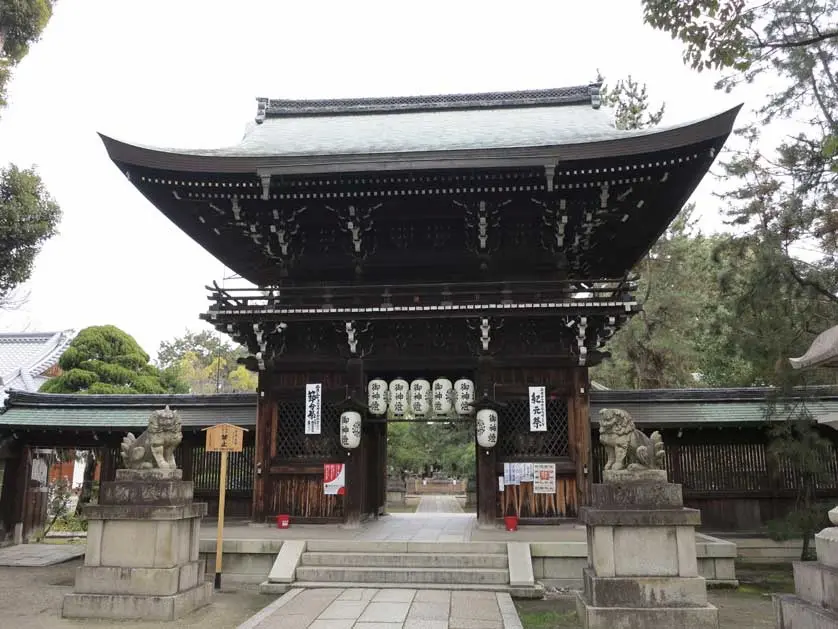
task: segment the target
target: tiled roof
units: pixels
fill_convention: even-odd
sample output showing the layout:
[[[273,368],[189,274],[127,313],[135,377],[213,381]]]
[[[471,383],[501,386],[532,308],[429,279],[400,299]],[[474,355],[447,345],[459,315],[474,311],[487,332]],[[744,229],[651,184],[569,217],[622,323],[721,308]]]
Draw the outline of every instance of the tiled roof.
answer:
[[[56,364],[62,354],[75,336],[74,329],[54,332],[0,333],[0,373],[1,389],[21,389],[27,391],[35,391],[43,380],[38,377]],[[4,395],[0,392],[0,406]]]
[[[248,126],[239,145],[212,149],[171,149],[129,144],[101,135],[114,162],[174,171],[211,172],[252,172],[254,168],[284,168],[300,160],[314,158],[346,160],[384,154],[397,160],[420,155],[434,163],[430,156],[466,159],[458,153],[480,152],[535,151],[561,147],[560,160],[593,159],[601,156],[646,154],[728,136],[739,107],[697,122],[644,130],[616,130],[610,112],[600,107],[599,84],[539,90],[446,95],[316,100],[258,99],[257,119]],[[305,163],[302,172],[320,172],[321,164]],[[528,155],[541,164],[552,159]],[[358,172],[369,169],[353,162]],[[411,169],[422,168],[418,161]]]
[[[10,395],[5,412],[0,415],[0,425],[11,425],[21,427],[102,428],[129,429],[146,427],[150,413],[167,405],[178,411],[184,428],[199,428],[226,421],[241,426],[256,425],[256,394],[190,395],[87,395],[31,393],[15,391]]]
[[[816,337],[809,348],[803,356],[796,358],[790,358],[789,361],[793,368],[798,369],[809,369],[819,367],[834,367],[838,366],[838,325],[826,330]]]

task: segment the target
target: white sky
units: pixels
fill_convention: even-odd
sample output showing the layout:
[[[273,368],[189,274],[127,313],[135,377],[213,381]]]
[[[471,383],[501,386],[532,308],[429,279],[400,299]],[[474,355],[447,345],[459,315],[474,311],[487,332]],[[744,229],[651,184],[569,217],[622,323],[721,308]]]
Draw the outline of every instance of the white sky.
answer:
[[[255,97],[343,97],[539,88],[587,83],[599,68],[611,82],[630,74],[648,85],[653,99],[667,102],[666,125],[711,115],[743,101],[744,94],[727,95],[712,90],[716,75],[695,73],[682,65],[680,44],[644,25],[639,0],[522,0],[494,3],[490,0],[347,0],[294,2],[271,0],[60,0],[42,39],[15,71],[8,110],[0,111],[0,164],[35,165],[64,212],[59,234],[44,246],[27,287],[32,296],[20,311],[0,314],[0,330],[54,330],[112,323],[134,336],[153,357],[161,341],[204,326],[197,316],[207,308],[205,285],[224,276],[223,267],[147,202],[108,159],[96,132],[100,131],[129,142],[179,148],[215,147],[236,144],[256,110]],[[698,193],[705,225],[719,224],[718,209],[709,192],[719,183],[708,177]]]

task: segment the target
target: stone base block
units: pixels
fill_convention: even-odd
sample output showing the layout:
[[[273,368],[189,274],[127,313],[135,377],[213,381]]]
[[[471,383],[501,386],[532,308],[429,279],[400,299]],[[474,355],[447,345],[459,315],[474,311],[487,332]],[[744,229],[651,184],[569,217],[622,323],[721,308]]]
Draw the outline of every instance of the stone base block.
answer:
[[[62,612],[63,618],[90,618],[114,620],[145,620],[168,621],[180,618],[194,610],[210,603],[213,591],[213,583],[203,582],[193,588],[170,596],[149,596],[106,594],[88,594],[74,593],[65,595]]]
[[[157,506],[184,505],[192,503],[193,497],[193,485],[192,481],[171,480],[139,481],[127,480],[105,482],[101,483],[99,505],[153,505]]]
[[[579,518],[582,523],[588,526],[612,526],[635,527],[666,526],[699,526],[701,522],[700,510],[687,508],[641,509],[615,508],[582,507],[579,513]]]
[[[89,520],[88,526],[87,547],[85,558],[85,566],[102,566],[126,568],[176,568],[189,562],[197,561],[200,532],[200,518],[194,516],[189,518],[153,519],[149,518]],[[123,509],[184,509],[187,507],[148,507],[128,506]],[[187,508],[198,507],[205,511],[206,503],[194,503]],[[124,508],[112,505],[97,508],[118,510]]]
[[[164,480],[182,480],[183,473],[182,469],[167,469],[152,468],[148,469],[120,469],[116,470],[116,481],[142,481],[146,482]]]
[[[647,483],[651,482],[658,483],[667,483],[667,474],[666,470],[658,469],[630,470],[625,469],[621,470],[603,470],[602,475],[603,483]]]
[[[818,560],[822,564],[833,567],[838,568],[838,527],[830,527],[824,529],[815,535],[815,543]]]
[[[702,577],[596,577],[591,569],[586,568],[583,572],[584,600],[594,607],[658,608],[663,607],[703,607],[707,605],[706,582]]]
[[[799,597],[820,607],[827,607],[838,611],[838,568],[827,566],[819,562],[794,562],[793,567],[794,571],[795,591]]]
[[[577,593],[576,604],[577,612],[582,629],[719,629],[718,609],[711,605],[684,608],[672,607],[643,608],[625,607],[597,607],[587,604],[582,595]]]
[[[624,509],[675,509],[683,507],[683,497],[681,485],[677,484],[656,482],[613,482],[592,485],[591,503],[595,508]]]
[[[777,629],[835,629],[838,625],[838,612],[814,605],[794,595],[774,595],[773,600]]]
[[[74,591],[80,594],[101,594],[151,596],[171,596],[183,591],[191,589],[204,581],[204,561],[194,561],[178,567],[168,568],[130,568],[99,566],[82,566],[77,569]]]

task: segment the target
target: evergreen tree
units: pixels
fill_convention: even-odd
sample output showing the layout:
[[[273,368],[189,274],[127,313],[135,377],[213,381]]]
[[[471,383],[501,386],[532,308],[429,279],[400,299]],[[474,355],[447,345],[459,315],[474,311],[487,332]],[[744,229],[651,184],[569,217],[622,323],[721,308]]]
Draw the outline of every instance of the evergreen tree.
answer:
[[[58,362],[63,374],[44,383],[40,390],[49,393],[115,394],[152,394],[183,393],[188,390],[183,384],[149,363],[149,357],[131,336],[112,325],[88,327],[78,333]]]

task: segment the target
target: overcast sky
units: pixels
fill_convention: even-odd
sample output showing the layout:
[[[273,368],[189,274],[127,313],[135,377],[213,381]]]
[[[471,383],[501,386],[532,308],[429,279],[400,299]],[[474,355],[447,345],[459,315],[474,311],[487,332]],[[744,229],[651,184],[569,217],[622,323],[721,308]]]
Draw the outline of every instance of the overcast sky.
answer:
[[[590,82],[599,70],[612,81],[630,74],[648,85],[652,97],[667,102],[666,125],[712,115],[744,100],[745,94],[726,95],[713,90],[714,74],[697,74],[682,65],[680,44],[644,25],[639,0],[525,1],[494,3],[490,0],[348,0],[295,2],[272,0],[60,0],[42,39],[15,71],[8,110],[0,112],[0,163],[35,164],[64,213],[59,234],[43,248],[27,288],[32,296],[19,312],[0,313],[0,330],[47,331],[110,323],[133,335],[153,357],[161,341],[204,326],[197,316],[208,307],[204,285],[226,274],[221,264],[186,236],[145,200],[108,159],[96,132],[100,131],[127,142],[179,148],[209,148],[236,144],[256,111],[255,97],[349,97],[543,88]],[[716,183],[708,177],[698,194],[705,225],[719,224],[718,208],[708,194]]]

